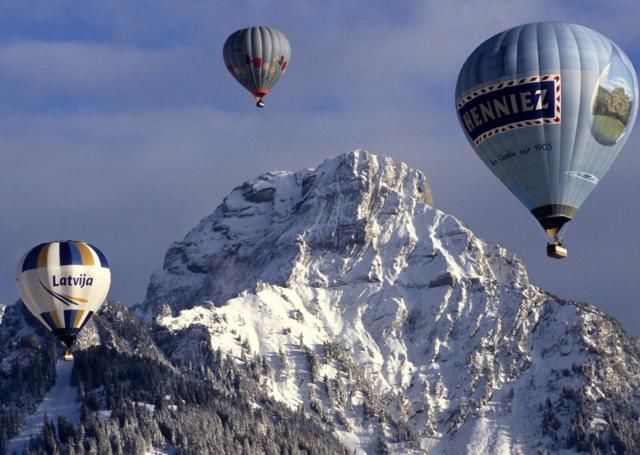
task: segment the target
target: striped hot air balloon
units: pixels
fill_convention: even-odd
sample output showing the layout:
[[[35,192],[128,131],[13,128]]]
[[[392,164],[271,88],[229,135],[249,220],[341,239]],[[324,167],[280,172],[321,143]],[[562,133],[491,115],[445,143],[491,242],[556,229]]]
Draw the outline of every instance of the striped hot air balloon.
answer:
[[[553,257],[565,257],[567,252],[560,242],[563,225],[572,219],[582,204],[610,167],[628,138],[636,118],[638,98],[637,76],[629,59],[614,42],[597,32],[583,26],[567,23],[540,22],[522,25],[497,34],[480,45],[468,58],[459,73],[456,90],[456,107],[461,125],[472,147],[486,165],[526,207],[539,222],[550,239],[546,252]]]
[[[71,348],[80,331],[105,300],[110,284],[110,270],[105,256],[96,247],[80,241],[55,241],[41,244],[33,248],[20,259],[17,269],[17,286],[25,306],[44,326],[55,334],[66,346],[65,360],[72,360]]]
[[[225,42],[223,50],[224,61],[229,71],[238,82],[254,95],[257,107],[264,107],[263,99],[285,71],[289,63],[291,55],[290,45],[285,35],[281,32],[271,27],[257,26],[239,30],[230,35]]]

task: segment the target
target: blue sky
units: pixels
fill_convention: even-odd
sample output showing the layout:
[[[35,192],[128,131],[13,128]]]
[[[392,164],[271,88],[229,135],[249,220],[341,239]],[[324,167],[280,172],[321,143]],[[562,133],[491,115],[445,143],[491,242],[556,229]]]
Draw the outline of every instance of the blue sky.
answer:
[[[266,171],[314,167],[324,159],[359,147],[394,158],[424,171],[431,181],[436,207],[462,218],[482,239],[503,244],[525,261],[534,283],[564,298],[588,301],[617,317],[630,332],[640,336],[635,297],[640,294],[639,179],[640,130],[636,128],[616,163],[570,225],[565,239],[571,254],[566,261],[550,261],[544,254],[544,238],[532,217],[476,157],[460,130],[453,105],[456,76],[465,59],[481,41],[511,26],[541,20],[571,21],[594,28],[617,42],[640,69],[640,5],[635,1],[598,2],[520,1],[256,1],[33,1],[0,1],[0,153],[3,175],[0,184],[0,240],[4,254],[0,257],[0,303],[16,301],[15,265],[21,254],[37,243],[55,239],[84,239],[97,245],[108,255],[114,273],[111,296],[127,304],[142,301],[151,272],[159,268],[170,243],[183,237],[200,219],[212,212],[233,187]],[[232,31],[249,25],[271,25],[285,32],[292,44],[292,60],[288,71],[266,100],[266,110],[256,110],[251,98],[228,74],[221,57],[223,42]]]

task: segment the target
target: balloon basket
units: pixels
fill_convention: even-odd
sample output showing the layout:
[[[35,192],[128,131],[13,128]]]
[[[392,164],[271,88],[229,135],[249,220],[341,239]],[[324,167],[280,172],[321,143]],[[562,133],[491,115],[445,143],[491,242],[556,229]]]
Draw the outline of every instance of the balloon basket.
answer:
[[[568,254],[568,250],[558,242],[559,243],[551,243],[547,244],[547,256],[553,258],[557,259],[561,259],[566,258]]]
[[[65,361],[73,361],[73,355],[71,351],[70,350],[66,350],[63,357]]]

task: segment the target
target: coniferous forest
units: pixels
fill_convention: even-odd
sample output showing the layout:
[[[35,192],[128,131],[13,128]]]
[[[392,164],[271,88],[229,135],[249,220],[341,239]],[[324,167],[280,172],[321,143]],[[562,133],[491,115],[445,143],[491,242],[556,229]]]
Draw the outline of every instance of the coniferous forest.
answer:
[[[177,454],[223,453],[228,454],[338,454],[347,452],[333,435],[325,431],[316,417],[310,417],[267,398],[260,390],[258,381],[265,362],[258,358],[249,358],[243,369],[219,351],[211,353],[206,364],[192,365],[188,362],[171,364],[157,348],[140,321],[120,305],[110,301],[95,319],[94,330],[105,343],[76,351],[71,383],[77,387],[80,412],[79,423],[61,417],[55,423],[46,416],[41,434],[31,440],[23,452],[29,454],[135,454],[148,452],[155,448]],[[0,334],[0,348],[4,366],[0,379],[0,392],[6,397],[0,410],[0,449],[7,454],[6,441],[20,432],[20,419],[34,411],[55,379],[55,365],[58,355],[56,341],[37,327],[20,305],[7,307]],[[22,336],[26,327],[33,332]]]

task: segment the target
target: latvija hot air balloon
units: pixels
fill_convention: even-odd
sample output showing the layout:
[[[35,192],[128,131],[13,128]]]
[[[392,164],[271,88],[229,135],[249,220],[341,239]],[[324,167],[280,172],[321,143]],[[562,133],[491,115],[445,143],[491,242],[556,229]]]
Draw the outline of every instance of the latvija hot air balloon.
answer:
[[[228,37],[224,45],[223,52],[224,61],[229,71],[238,82],[254,95],[257,107],[264,108],[263,99],[285,71],[290,60],[291,52],[290,45],[286,37],[282,32],[270,27],[259,26],[242,29],[235,32]]]
[[[462,128],[475,151],[486,165],[530,211],[542,226],[549,238],[547,255],[557,258],[565,257],[567,252],[561,243],[562,227],[575,216],[576,212],[610,167],[628,138],[636,118],[638,95],[637,77],[629,59],[617,45],[601,34],[583,26],[566,23],[541,22],[519,26],[500,33],[481,44],[464,63],[458,78],[456,90],[456,108]]]
[[[25,254],[18,263],[17,274],[17,286],[25,306],[45,327],[53,332],[66,346],[65,360],[72,360],[71,348],[80,331],[105,300],[110,284],[110,272],[106,258],[96,247],[80,241],[56,241],[38,245]]]

